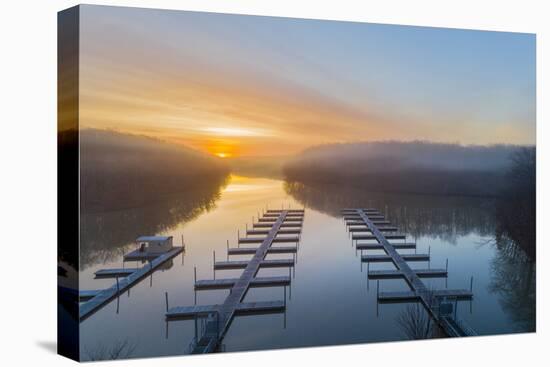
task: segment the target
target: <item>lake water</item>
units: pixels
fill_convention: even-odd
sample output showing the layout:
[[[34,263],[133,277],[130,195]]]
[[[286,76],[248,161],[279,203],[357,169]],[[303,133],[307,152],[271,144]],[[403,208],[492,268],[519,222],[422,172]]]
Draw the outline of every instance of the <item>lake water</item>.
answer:
[[[291,286],[287,291],[287,308],[284,314],[236,317],[223,342],[226,351],[234,351],[407,340],[407,336],[399,320],[410,304],[376,305],[376,281],[367,281],[367,264],[361,264],[339,212],[340,208],[366,206],[378,208],[409,237],[407,241],[417,241],[417,253],[431,253],[430,267],[443,268],[449,259],[449,279],[425,279],[428,287],[469,289],[472,276],[474,301],[458,303],[457,316],[481,335],[535,331],[535,266],[521,256],[511,254],[510,247],[498,234],[491,202],[486,200],[405,195],[367,194],[339,188],[314,188],[273,179],[230,176],[227,183],[205,197],[179,199],[165,205],[83,216],[80,289],[101,289],[112,285],[114,280],[94,280],[94,272],[100,269],[122,267],[122,255],[134,249],[133,239],[141,235],[172,235],[176,245],[180,245],[182,234],[185,238],[186,252],[81,323],[81,349],[84,359],[104,359],[112,346],[127,343],[133,357],[185,354],[194,334],[194,321],[165,322],[165,292],[169,292],[169,307],[194,305],[195,299],[193,287],[195,266],[198,279],[213,279],[213,251],[217,260],[226,260],[226,240],[232,248],[237,246],[237,229],[242,233],[264,208],[305,208],[304,225]],[[250,289],[244,301],[283,300],[283,287]],[[196,292],[197,304],[222,303],[229,291],[210,290]],[[380,284],[381,291],[409,289],[404,280],[382,280]],[[218,270],[215,278],[238,277],[242,270]],[[258,275],[288,275],[288,269],[261,269]],[[371,264],[370,269],[392,269],[392,264]],[[411,263],[412,268],[426,268],[428,263]],[[268,255],[267,259],[286,258],[292,255]],[[252,256],[231,256],[232,260],[246,259]],[[126,267],[143,265],[126,262]],[[414,250],[400,250],[401,253],[414,253]]]

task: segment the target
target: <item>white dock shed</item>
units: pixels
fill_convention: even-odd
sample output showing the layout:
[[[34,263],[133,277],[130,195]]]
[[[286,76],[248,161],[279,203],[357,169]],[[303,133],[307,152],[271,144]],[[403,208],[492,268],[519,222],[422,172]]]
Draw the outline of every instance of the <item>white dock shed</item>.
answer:
[[[142,236],[136,239],[140,253],[141,252],[145,252],[153,254],[157,254],[164,253],[171,250],[173,247],[173,236]]]

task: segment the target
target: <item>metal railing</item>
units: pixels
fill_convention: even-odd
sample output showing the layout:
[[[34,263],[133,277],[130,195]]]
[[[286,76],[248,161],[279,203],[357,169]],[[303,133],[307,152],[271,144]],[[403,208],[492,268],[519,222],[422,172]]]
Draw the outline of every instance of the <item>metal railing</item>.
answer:
[[[211,343],[218,343],[220,334],[220,314],[218,310],[216,310],[205,316],[195,316],[195,334],[190,343],[187,349],[187,354],[190,354],[205,351],[210,347]],[[208,341],[201,350],[200,342],[204,338],[208,340]],[[212,334],[212,326],[214,330]]]

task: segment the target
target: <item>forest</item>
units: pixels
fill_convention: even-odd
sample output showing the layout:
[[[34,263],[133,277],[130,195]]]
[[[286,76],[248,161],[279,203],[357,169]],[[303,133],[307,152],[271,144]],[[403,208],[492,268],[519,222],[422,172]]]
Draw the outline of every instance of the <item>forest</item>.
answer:
[[[148,137],[124,134],[112,131],[87,129],[80,132],[80,167],[81,213],[100,212],[134,208],[146,205],[153,205],[212,183],[217,186],[224,181],[229,172],[229,167],[216,157],[209,156],[182,146],[168,143]]]
[[[444,144],[425,142],[394,142],[390,141],[323,145],[310,148],[290,161],[284,168],[285,178],[290,181],[340,184],[354,187],[371,192],[392,192],[437,195],[449,195],[497,197],[504,188],[504,179],[511,164],[510,156],[521,147],[506,145],[482,146],[464,146],[456,144]]]

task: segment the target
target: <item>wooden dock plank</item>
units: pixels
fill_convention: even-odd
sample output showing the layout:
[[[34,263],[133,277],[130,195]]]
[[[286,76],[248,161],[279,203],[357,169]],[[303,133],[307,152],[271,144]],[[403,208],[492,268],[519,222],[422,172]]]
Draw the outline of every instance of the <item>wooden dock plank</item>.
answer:
[[[348,220],[346,223],[347,226],[365,226],[366,224],[361,220]],[[380,220],[376,221],[372,221],[373,224],[377,226],[384,225],[391,225],[391,222],[386,220]]]
[[[244,316],[252,314],[256,315],[259,314],[263,314],[279,312],[284,312],[286,305],[284,301],[263,301],[259,302],[249,302],[241,303],[237,306],[236,310],[236,314],[240,316]]]
[[[281,229],[278,231],[278,235],[283,234],[299,234],[301,233],[301,229],[297,228],[295,229]],[[268,228],[263,230],[249,230],[247,231],[247,235],[267,235],[269,232]]]
[[[297,246],[282,246],[280,247],[270,247],[266,253],[272,254],[295,253],[297,252]],[[228,255],[251,255],[256,254],[257,248],[247,248],[242,247],[238,248],[228,248]]]
[[[301,213],[287,213],[286,218],[303,218],[305,214]],[[262,216],[262,217],[267,218],[278,218],[280,214],[276,213],[267,213]]]
[[[392,261],[398,270],[402,271],[404,274],[404,278],[411,288],[414,291],[419,295],[422,303],[433,318],[437,320],[437,316],[434,311],[431,304],[432,300],[429,291],[422,281],[410,267],[407,262],[397,251],[393,245],[389,243],[388,238],[386,238],[382,232],[377,229],[377,227],[369,217],[362,210],[357,210],[357,214],[361,217],[361,219],[372,231],[378,242],[384,246],[384,250],[388,256],[392,256]]]
[[[219,344],[219,339],[224,337],[226,332],[237,309],[241,303],[248,289],[253,278],[254,278],[261,266],[266,264],[265,256],[267,255],[267,251],[271,246],[288,213],[287,211],[282,211],[278,219],[273,225],[269,234],[260,245],[256,253],[253,257],[247,264],[240,278],[231,289],[230,295],[226,298],[219,311],[221,328],[216,346]],[[270,260],[271,265],[277,262],[282,263],[280,260]],[[294,261],[291,260],[292,266],[294,265]]]
[[[346,222],[347,227],[351,224],[355,225],[359,225],[363,222],[375,238],[379,245],[382,245],[384,251],[388,255],[380,255],[362,256],[362,261],[385,261],[389,259],[396,266],[397,270],[383,271],[369,271],[369,278],[381,279],[399,277],[405,279],[412,291],[400,292],[384,292],[378,293],[378,302],[384,303],[405,302],[420,302],[431,316],[448,336],[455,336],[464,334],[469,335],[475,335],[475,333],[457,324],[451,328],[448,322],[437,314],[434,300],[442,297],[446,297],[463,300],[472,299],[473,295],[471,291],[463,290],[429,290],[422,281],[420,277],[447,277],[447,271],[439,269],[411,269],[406,261],[424,260],[429,261],[429,255],[400,255],[397,251],[397,246],[388,242],[390,235],[384,235],[373,219],[375,216],[370,215],[358,208],[355,215],[350,212],[346,212],[346,216],[352,216]],[[360,236],[351,236],[356,239]],[[355,218],[360,215],[360,219]]]
[[[420,295],[418,292],[410,291],[398,291],[396,292],[380,292],[378,296],[378,301],[386,303],[395,303],[420,301]],[[446,290],[440,290],[428,291],[427,297],[439,298],[443,297],[454,298],[461,300],[468,300],[473,298],[472,292],[467,290],[462,289],[454,290]]]
[[[238,278],[230,278],[228,279],[198,280],[195,284],[195,289],[199,290],[214,289],[222,289],[229,288],[233,287],[238,280]],[[275,277],[257,277],[252,279],[250,283],[250,287],[264,287],[281,286],[290,285],[291,279],[289,276],[279,276]]]
[[[394,262],[394,257],[387,255],[364,255],[360,257],[362,262]],[[431,255],[425,254],[404,254],[400,257],[405,261],[429,261]]]
[[[194,306],[180,306],[171,308],[167,311],[165,315],[166,319],[182,319],[207,316],[214,312],[218,310],[220,305],[196,305]]]
[[[384,250],[384,246],[378,243],[369,243],[365,244],[361,243],[357,243],[359,244],[356,244],[356,249],[361,250]],[[416,247],[416,243],[396,243],[394,244],[390,244],[396,249],[415,249]]]
[[[343,211],[351,211],[356,212],[358,210],[362,210],[366,212],[371,211],[378,211],[378,209],[376,208],[344,208],[340,210]]]
[[[305,211],[305,209],[271,209],[266,211],[268,213],[282,213],[284,212],[288,214],[289,213],[304,213]]]
[[[404,272],[397,270],[372,270],[368,272],[368,277],[371,279],[395,279],[404,277]],[[447,277],[447,271],[444,269],[413,269],[417,276],[424,278],[428,278]]]
[[[207,309],[197,310],[191,307],[170,309],[166,314],[167,321],[189,315],[193,315],[206,310],[207,317],[206,322],[206,330],[215,330],[215,333],[203,333],[199,340],[194,339],[190,347],[192,353],[205,353],[214,352],[225,335],[231,323],[232,318],[236,315],[256,313],[279,312],[284,311],[285,305],[284,301],[244,303],[242,301],[248,289],[253,286],[261,286],[286,285],[291,280],[287,277],[256,278],[255,276],[261,267],[283,267],[294,266],[294,260],[290,259],[272,260],[265,260],[265,255],[278,249],[270,247],[275,242],[298,242],[300,237],[276,237],[282,227],[300,227],[303,222],[302,215],[287,218],[288,214],[296,212],[302,214],[304,210],[292,211],[283,210],[279,211],[273,210],[267,212],[280,213],[276,218],[259,218],[257,223],[253,224],[253,228],[269,228],[267,236],[259,238],[240,238],[239,242],[253,241],[260,244],[258,248],[254,249],[254,256],[248,261],[231,261],[215,262],[214,269],[228,269],[245,268],[238,279],[227,279],[216,281],[203,281],[197,282],[197,287],[230,287],[229,295],[221,305],[214,305]],[[235,249],[229,249],[228,253],[252,253],[252,249],[239,250]]]
[[[371,232],[371,230],[367,227],[350,227],[348,231],[353,233],[356,232]],[[397,227],[393,227],[387,226],[389,227],[379,227],[378,229],[382,232],[395,232],[398,230]]]
[[[252,260],[250,261],[220,261],[215,263],[215,270],[232,269],[237,269],[246,268]],[[273,260],[263,260],[258,263],[258,267],[290,267],[294,266],[294,259],[275,259]]]
[[[159,256],[158,254],[152,254],[147,252],[143,252],[138,249],[137,249],[123,256],[124,261],[144,261],[151,260]]]
[[[352,239],[355,240],[378,240],[378,236],[374,235],[352,235]],[[406,235],[404,234],[391,233],[389,234],[385,234],[384,236],[386,240],[397,239],[406,239]],[[377,229],[378,232],[382,232],[380,231]],[[373,233],[372,231],[371,229],[371,233]]]
[[[349,215],[344,215],[344,220],[358,220],[362,219],[361,216],[348,214]],[[385,217],[382,215],[367,215],[369,219],[374,220],[385,220]]]
[[[279,227],[284,228],[300,228],[302,227],[302,223],[284,223]],[[253,228],[270,228],[274,225],[273,224],[267,223],[255,223],[254,225],[253,223]]]
[[[102,291],[103,290],[80,290],[79,293],[79,302],[84,302],[94,297]]]
[[[116,284],[102,291],[92,298],[79,306],[79,317],[80,321],[84,321],[95,312],[122,293],[136,284],[145,277],[152,273],[166,262],[183,252],[183,247],[174,247],[169,251],[157,257],[125,278],[119,280],[118,289]]]
[[[295,243],[299,241],[301,239],[297,236],[294,236],[290,237],[276,237],[271,241],[274,243]],[[265,239],[265,237],[247,237],[245,238],[239,238],[238,242],[244,244],[262,243]]]
[[[287,223],[299,223],[303,222],[303,218],[293,218],[291,217],[286,219],[282,222]],[[258,221],[264,223],[274,223],[276,222],[276,218],[259,218]]]
[[[122,268],[113,268],[111,269],[102,269],[95,272],[94,274],[96,278],[109,278],[126,277],[130,275],[136,271],[138,269]]]
[[[196,317],[204,317],[221,310],[222,305],[202,305],[178,307],[171,308],[166,312],[165,316],[167,320],[181,319],[192,319]],[[260,302],[251,302],[239,303],[235,308],[235,315],[244,316],[250,314],[258,314],[278,312],[283,312],[286,306],[284,301],[264,301]]]

